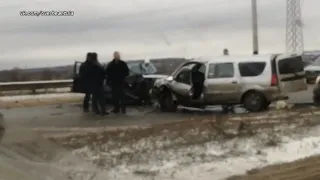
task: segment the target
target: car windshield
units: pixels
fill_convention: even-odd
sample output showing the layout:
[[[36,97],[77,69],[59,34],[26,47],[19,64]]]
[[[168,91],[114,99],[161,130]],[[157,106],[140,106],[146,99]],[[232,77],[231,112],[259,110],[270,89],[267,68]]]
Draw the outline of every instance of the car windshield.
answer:
[[[311,65],[316,66],[320,66],[320,57],[318,57],[315,61],[311,63]]]
[[[156,67],[151,63],[145,63],[144,62],[140,63],[132,64],[131,67],[128,66],[131,72],[135,74],[141,74],[145,75],[148,74],[155,74],[157,71]]]
[[[144,61],[142,60],[139,60],[135,61],[126,61],[128,67],[131,75],[135,74],[144,75],[149,74],[153,74],[157,73],[157,69],[153,64],[149,62],[150,63],[144,63]],[[104,62],[104,67],[105,65],[106,67],[109,62],[105,63]]]

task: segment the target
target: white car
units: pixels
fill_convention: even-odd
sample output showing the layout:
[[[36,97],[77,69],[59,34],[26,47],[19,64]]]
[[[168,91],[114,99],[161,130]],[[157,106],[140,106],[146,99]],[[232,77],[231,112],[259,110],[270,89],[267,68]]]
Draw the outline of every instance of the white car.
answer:
[[[247,111],[256,112],[266,109],[272,101],[288,98],[288,93],[293,92],[297,92],[307,90],[307,86],[305,78],[305,73],[301,55],[292,55],[257,55],[255,56],[234,56],[208,57],[196,59],[183,64],[170,76],[164,79],[159,79],[155,81],[152,91],[154,97],[156,97],[161,109],[165,111],[175,111],[178,105],[189,107],[202,107],[214,105],[231,105],[242,104]]]

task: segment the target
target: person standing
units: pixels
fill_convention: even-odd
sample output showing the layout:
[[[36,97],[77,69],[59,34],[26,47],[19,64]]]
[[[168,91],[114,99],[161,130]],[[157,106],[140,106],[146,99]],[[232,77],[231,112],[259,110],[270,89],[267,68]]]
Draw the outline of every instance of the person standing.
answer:
[[[86,61],[80,65],[79,73],[81,84],[80,84],[82,89],[85,94],[85,96],[83,102],[83,111],[85,112],[89,112],[89,102],[91,98],[92,91],[90,90],[91,84],[91,79],[89,75],[90,69],[91,67],[92,69],[92,57],[91,59],[92,53],[88,52],[86,57]]]
[[[234,106],[232,105],[222,105],[223,112],[227,113],[228,112],[234,112]],[[226,47],[223,51],[223,55],[225,56],[229,56],[230,54],[229,55],[229,51]]]
[[[91,76],[92,90],[92,105],[95,113],[103,116],[109,114],[106,112],[106,108],[105,106],[106,102],[105,101],[103,85],[105,77],[105,72],[103,67],[99,62],[97,53],[92,53],[92,57],[93,65],[92,71],[90,72]]]
[[[117,51],[112,55],[114,55],[114,59],[107,65],[106,69],[106,73],[108,78],[111,82],[112,94],[114,108],[112,112],[115,113],[119,113],[121,108],[121,113],[125,114],[126,113],[125,94],[124,90],[125,88],[125,80],[126,78],[129,74],[129,69],[126,62],[122,61],[120,55],[121,54]]]
[[[155,67],[150,61],[149,59],[145,59],[143,63],[140,64],[140,68],[143,75],[148,74],[155,74],[157,71]]]

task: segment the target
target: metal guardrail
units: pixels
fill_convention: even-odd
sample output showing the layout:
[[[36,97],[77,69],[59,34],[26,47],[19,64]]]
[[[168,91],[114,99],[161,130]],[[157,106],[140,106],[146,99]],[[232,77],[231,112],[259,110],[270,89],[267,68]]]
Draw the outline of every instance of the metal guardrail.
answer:
[[[72,79],[68,79],[66,80],[59,80],[41,81],[34,81],[16,82],[10,82],[0,83],[0,91],[6,91],[25,90],[31,90],[35,92],[35,90],[40,89],[58,88],[71,87],[72,85],[73,80]]]

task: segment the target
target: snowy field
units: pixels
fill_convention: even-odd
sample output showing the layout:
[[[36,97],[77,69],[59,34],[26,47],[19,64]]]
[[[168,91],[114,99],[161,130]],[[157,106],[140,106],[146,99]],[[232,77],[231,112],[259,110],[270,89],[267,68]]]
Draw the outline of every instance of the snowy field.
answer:
[[[142,129],[133,129],[89,132],[83,132],[77,135],[59,136],[51,138],[54,142],[42,138],[38,134],[27,131],[13,132],[5,137],[0,148],[0,168],[10,168],[13,172],[18,170],[37,180],[36,176],[41,180],[45,177],[55,180],[103,180],[107,179],[120,180],[192,180],[196,179],[207,180],[221,180],[234,175],[243,174],[252,169],[272,164],[288,162],[314,155],[320,154],[320,131],[319,122],[314,119],[303,119],[297,117],[297,119],[285,120],[282,124],[267,126],[262,123],[243,123],[229,122],[218,124],[206,121],[181,123],[173,123],[169,125],[158,125]],[[20,171],[21,167],[25,170]],[[30,167],[33,171],[29,172]],[[8,178],[5,180],[14,180]]]
[[[305,136],[301,135],[285,135],[285,131],[283,135],[270,139],[270,134],[266,133],[262,133],[254,137],[248,138],[236,138],[231,140],[206,142],[202,144],[191,144],[187,146],[181,145],[185,140],[184,138],[176,139],[167,139],[163,137],[149,138],[143,139],[134,144],[130,144],[119,148],[111,149],[115,142],[110,142],[99,147],[86,147],[74,150],[74,154],[83,157],[100,168],[102,172],[97,174],[95,180],[109,179],[122,180],[139,180],[143,179],[158,180],[187,180],[202,179],[200,180],[224,179],[233,175],[244,174],[248,170],[272,164],[292,161],[320,153],[319,142],[320,144],[319,128],[315,128],[306,132]],[[278,142],[271,142],[274,140]]]
[[[7,96],[0,96],[0,108],[5,108],[7,109],[19,107],[29,107],[47,105],[57,104],[68,103],[72,103],[79,102],[83,100],[84,94],[68,93],[63,93],[59,94],[48,94],[28,95]]]
[[[6,96],[0,97],[0,101],[6,102],[9,101],[16,101],[33,100],[42,100],[49,99],[62,98],[69,99],[67,98],[78,97],[84,97],[84,95],[83,94],[69,93],[64,93],[60,94],[48,94],[30,95],[26,95],[10,96]]]

